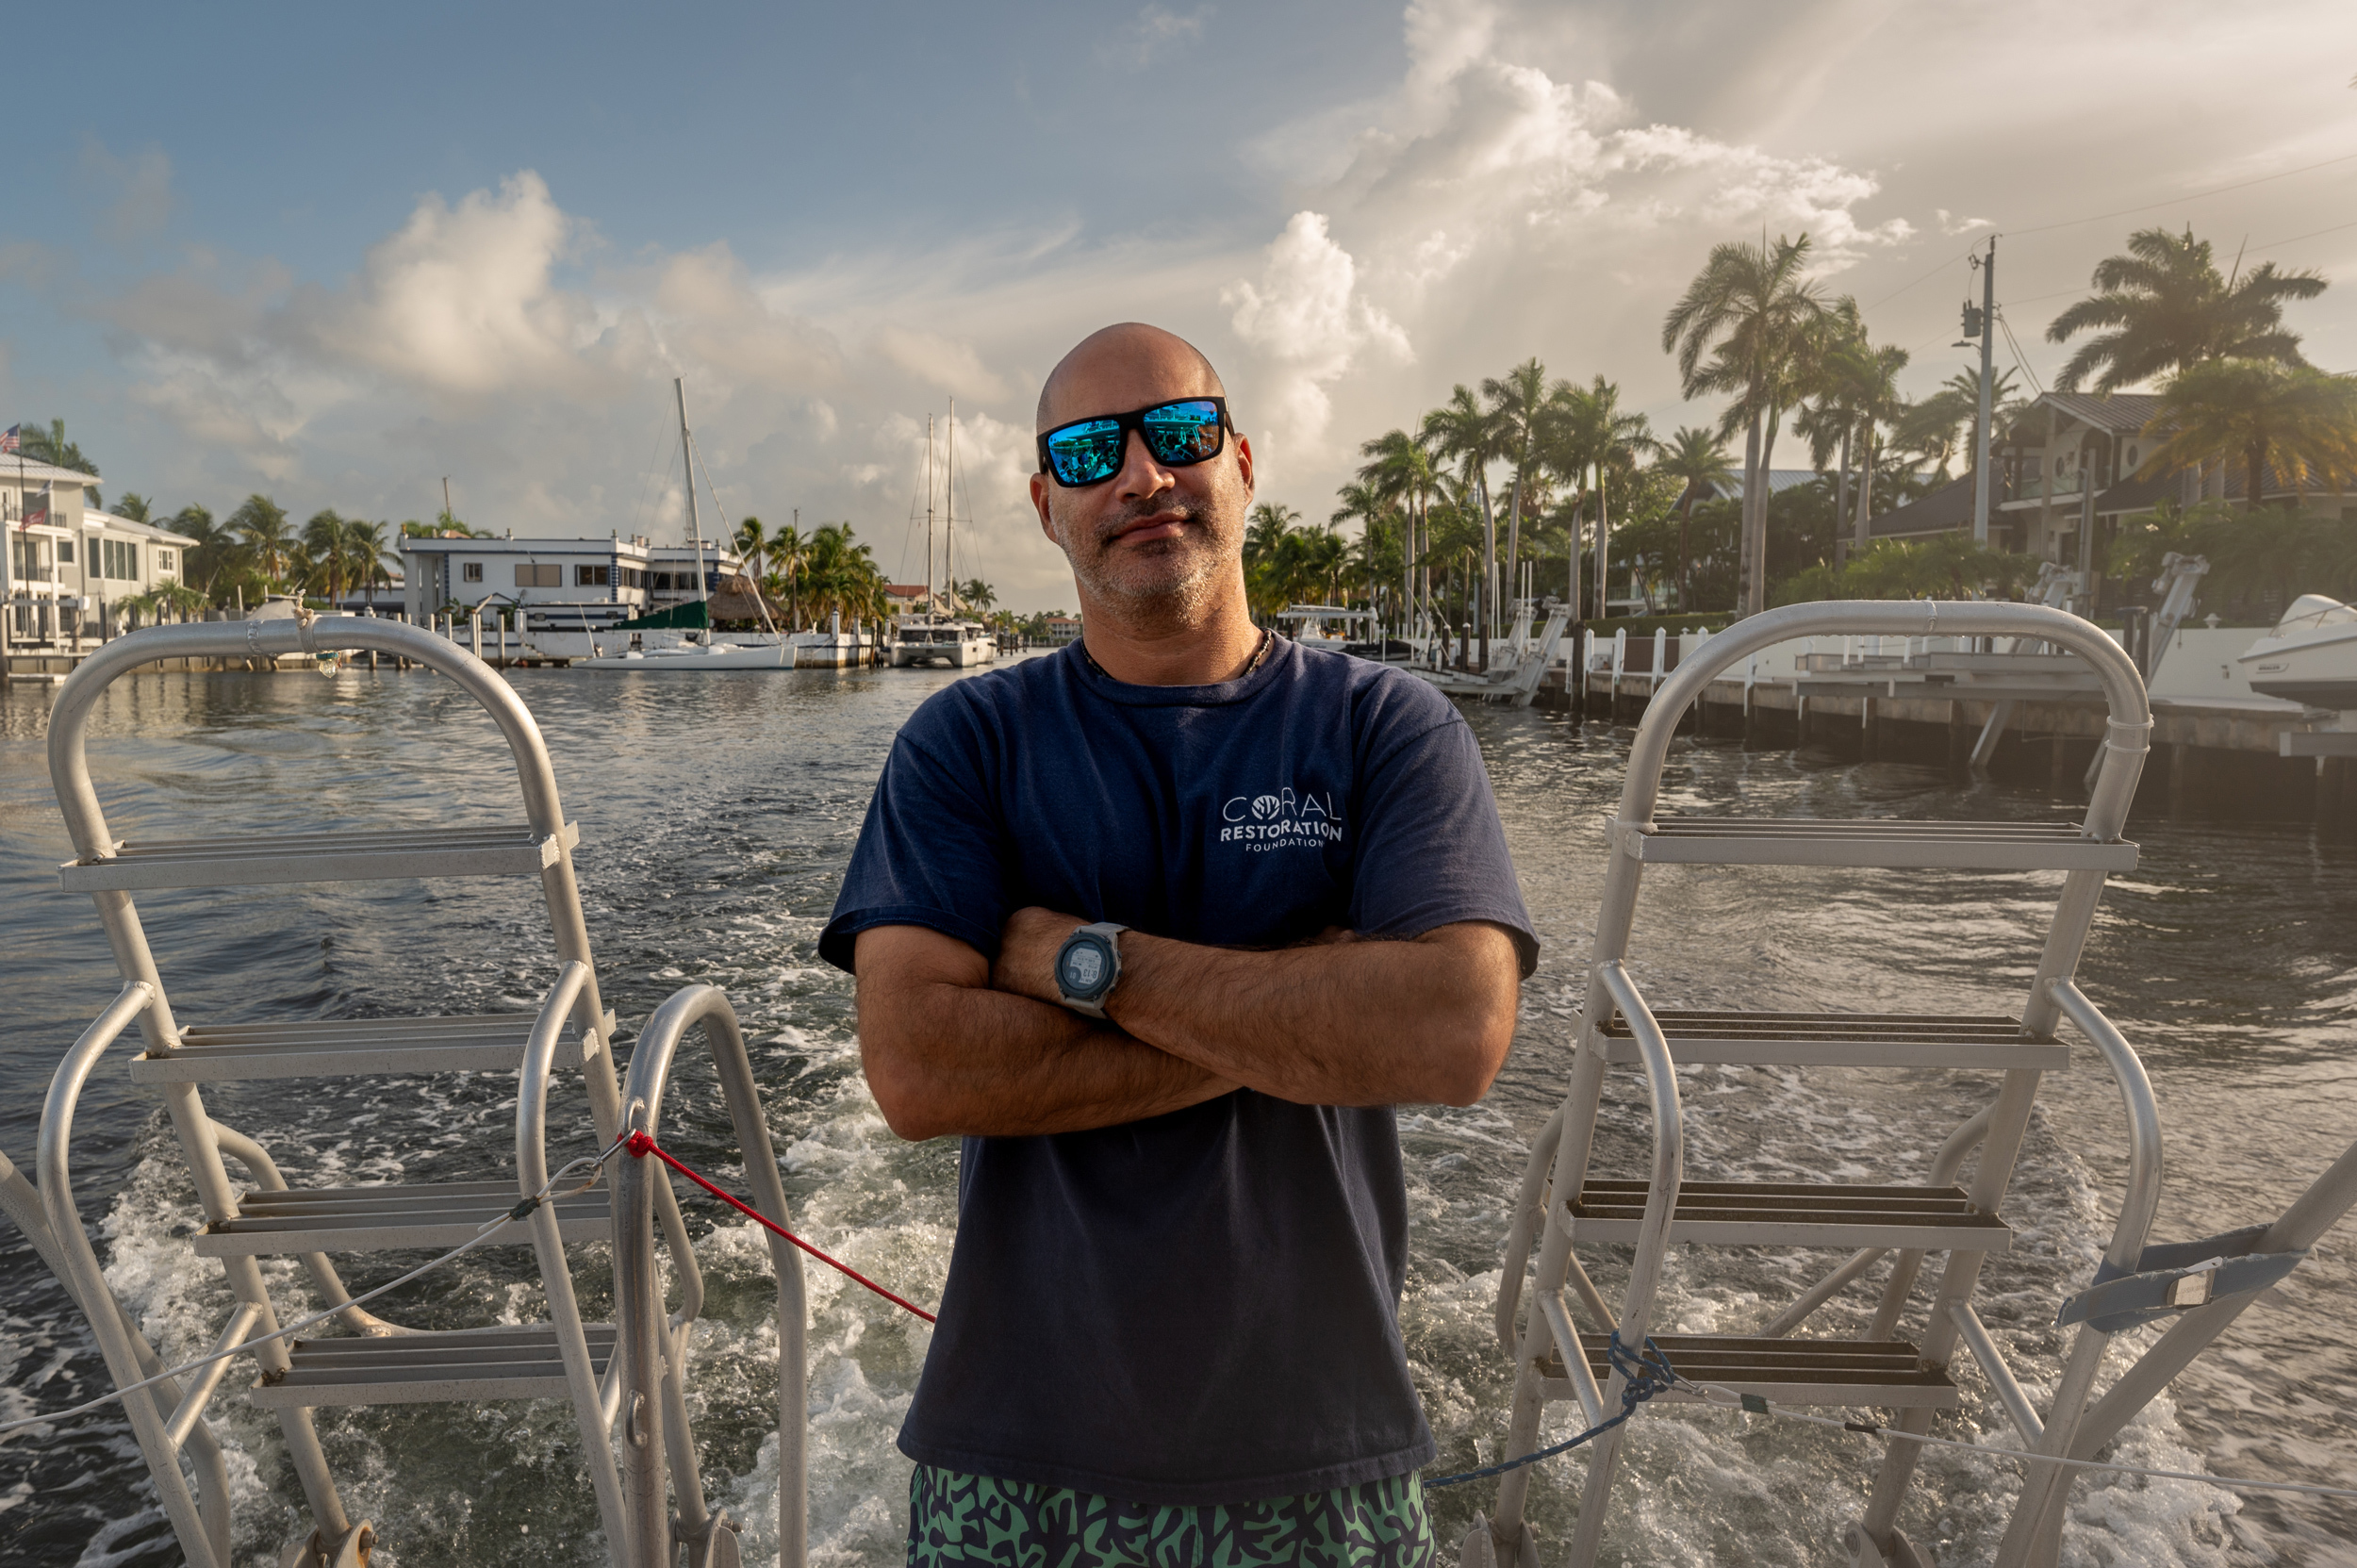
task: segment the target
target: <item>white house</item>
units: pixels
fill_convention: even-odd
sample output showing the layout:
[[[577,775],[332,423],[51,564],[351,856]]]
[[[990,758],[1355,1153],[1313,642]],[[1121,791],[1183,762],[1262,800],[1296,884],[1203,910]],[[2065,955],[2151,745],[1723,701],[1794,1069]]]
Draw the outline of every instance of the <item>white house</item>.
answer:
[[[578,612],[598,624],[697,598],[693,553],[688,546],[658,546],[638,535],[625,539],[618,535],[607,538],[488,537],[403,537],[404,609],[413,620],[447,613],[453,605],[460,616],[512,606],[545,617]],[[702,548],[707,590],[741,566],[737,556],[708,542]]]
[[[112,604],[183,577],[186,551],[196,541],[163,528],[107,513],[88,504],[84,490],[102,482],[96,477],[29,461],[0,458],[0,525],[8,533],[8,548],[0,560],[0,598],[8,606],[8,634],[13,641],[47,642],[99,629],[109,618]]]

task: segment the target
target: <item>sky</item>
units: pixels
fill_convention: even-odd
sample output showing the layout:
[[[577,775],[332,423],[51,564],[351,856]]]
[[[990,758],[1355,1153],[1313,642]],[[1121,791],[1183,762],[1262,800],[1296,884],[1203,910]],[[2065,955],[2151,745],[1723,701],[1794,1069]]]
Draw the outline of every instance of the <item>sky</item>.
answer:
[[[1364,440],[1533,355],[1556,377],[1607,377],[1662,430],[1714,420],[1716,405],[1681,402],[1660,320],[1717,241],[1807,232],[1825,288],[1858,299],[1874,338],[1910,350],[1907,388],[1926,393],[1968,359],[1953,344],[1969,250],[1999,235],[2000,360],[2047,386],[2067,354],[2043,330],[2135,227],[2190,225],[2222,253],[2346,280],[2288,315],[2316,364],[2357,371],[2357,20],[2347,0],[2078,0],[2067,8],[2020,0],[1610,0],[966,5],[162,7],[87,3],[42,13],[43,111],[15,116],[0,227],[0,420],[60,418],[117,494],[227,511],[260,490],[302,519],[323,507],[393,521],[434,515],[445,478],[466,521],[526,536],[684,537],[672,377],[728,519],[850,522],[892,578],[922,578],[925,426],[957,401],[959,577],[982,576],[1017,610],[1069,607],[1071,579],[1027,501],[1037,388],[1070,344],[1109,321],[1147,320],[1187,336],[1213,358],[1260,461],[1260,495],[1324,521]]]

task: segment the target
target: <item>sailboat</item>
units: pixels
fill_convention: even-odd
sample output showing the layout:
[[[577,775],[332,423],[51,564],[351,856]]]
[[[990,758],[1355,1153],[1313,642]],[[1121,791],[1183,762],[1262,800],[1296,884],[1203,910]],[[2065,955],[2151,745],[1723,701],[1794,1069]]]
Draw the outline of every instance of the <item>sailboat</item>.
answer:
[[[961,668],[995,663],[997,652],[995,636],[978,620],[958,617],[954,570],[954,400],[949,406],[941,493],[944,528],[943,567],[945,592],[937,600],[932,579],[935,510],[933,477],[934,430],[929,416],[926,461],[927,542],[925,610],[898,618],[891,646],[891,665],[896,668],[945,666]]]
[[[729,669],[789,669],[795,668],[797,652],[791,639],[769,625],[766,607],[754,593],[766,632],[720,640],[710,628],[709,601],[696,487],[698,457],[684,406],[684,377],[674,379],[685,476],[688,534],[697,565],[694,572],[701,630],[644,627],[629,619],[616,624],[605,637],[593,639],[595,656],[571,661],[571,668],[706,671]],[[679,641],[646,645],[649,632],[657,636],[678,635]],[[627,641],[610,652],[606,651],[616,636]]]

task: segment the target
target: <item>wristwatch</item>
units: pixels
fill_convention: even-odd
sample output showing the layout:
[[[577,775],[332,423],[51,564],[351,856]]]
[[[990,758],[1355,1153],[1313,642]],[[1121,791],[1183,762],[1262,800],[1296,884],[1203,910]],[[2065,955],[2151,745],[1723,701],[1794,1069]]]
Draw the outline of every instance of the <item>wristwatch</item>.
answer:
[[[1061,946],[1054,962],[1054,974],[1063,1006],[1088,1016],[1104,1019],[1103,1002],[1119,978],[1120,959],[1117,935],[1127,928],[1116,923],[1101,922],[1077,928]]]

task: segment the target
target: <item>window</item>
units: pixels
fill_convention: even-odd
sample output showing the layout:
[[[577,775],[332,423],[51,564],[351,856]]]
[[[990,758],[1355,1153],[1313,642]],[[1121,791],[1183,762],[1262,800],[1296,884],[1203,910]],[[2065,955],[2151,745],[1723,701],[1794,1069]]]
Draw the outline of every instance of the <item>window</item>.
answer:
[[[61,538],[57,543],[57,559],[60,565],[71,565],[75,563],[75,544],[71,538]]]
[[[635,589],[644,587],[646,575],[644,569],[625,567],[618,569],[620,586]]]
[[[462,562],[462,581],[478,584],[484,580],[485,572],[484,564],[478,561]]]
[[[138,548],[136,542],[101,538],[101,576],[107,580],[135,581],[139,577]]]
[[[558,565],[538,565],[525,564],[515,567],[516,586],[519,587],[556,587],[562,585],[561,569]]]
[[[157,546],[155,558],[156,569],[159,575],[176,571],[176,553],[173,550]]]
[[[577,566],[575,569],[575,586],[610,586],[610,567],[602,565],[597,566]]]

